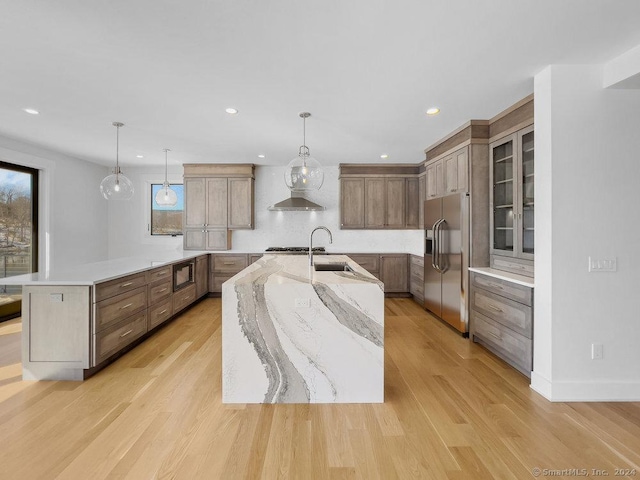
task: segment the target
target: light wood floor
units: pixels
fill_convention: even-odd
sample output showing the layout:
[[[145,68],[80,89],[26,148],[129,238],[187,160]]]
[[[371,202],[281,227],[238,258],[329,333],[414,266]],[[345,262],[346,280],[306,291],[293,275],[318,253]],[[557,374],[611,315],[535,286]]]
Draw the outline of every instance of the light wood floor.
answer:
[[[163,478],[196,479],[241,479],[245,478],[338,479],[482,478],[531,479],[533,469],[603,469],[613,478],[616,468],[634,468],[640,477],[640,403],[590,403],[552,404],[529,389],[527,379],[478,346],[460,337],[408,299],[386,299],[385,372],[385,404],[341,405],[221,405],[221,300],[206,299],[103,371],[84,382],[25,382],[20,379],[20,365],[10,361],[10,347],[3,341],[0,371],[0,479],[136,479]],[[19,323],[0,326],[0,336],[19,336]]]

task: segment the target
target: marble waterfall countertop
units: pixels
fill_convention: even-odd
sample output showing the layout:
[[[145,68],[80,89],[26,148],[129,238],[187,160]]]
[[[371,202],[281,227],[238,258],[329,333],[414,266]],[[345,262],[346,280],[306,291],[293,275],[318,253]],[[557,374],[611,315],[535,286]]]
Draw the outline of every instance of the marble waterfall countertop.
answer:
[[[191,259],[210,252],[192,251],[167,251],[169,252],[156,253],[145,256],[126,257],[74,266],[66,268],[2,278],[0,278],[0,285],[85,285],[89,286],[123,276],[144,271],[183,260]]]
[[[308,257],[304,255],[266,255],[224,283],[222,290],[222,315],[223,403],[376,403],[384,400],[384,296],[382,283],[345,255],[325,255],[314,257],[316,264],[347,263],[354,272],[316,271],[308,265]]]

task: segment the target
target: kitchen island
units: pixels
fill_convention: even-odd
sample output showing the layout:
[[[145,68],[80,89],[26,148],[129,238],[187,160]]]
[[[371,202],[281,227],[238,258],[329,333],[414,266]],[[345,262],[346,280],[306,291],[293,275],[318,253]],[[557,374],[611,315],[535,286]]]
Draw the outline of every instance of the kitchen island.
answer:
[[[381,282],[345,255],[328,255],[316,259],[316,265],[345,264],[348,271],[317,271],[310,266],[306,255],[266,255],[224,283],[222,289],[223,316],[222,321],[223,403],[379,403],[384,401],[384,294]]]

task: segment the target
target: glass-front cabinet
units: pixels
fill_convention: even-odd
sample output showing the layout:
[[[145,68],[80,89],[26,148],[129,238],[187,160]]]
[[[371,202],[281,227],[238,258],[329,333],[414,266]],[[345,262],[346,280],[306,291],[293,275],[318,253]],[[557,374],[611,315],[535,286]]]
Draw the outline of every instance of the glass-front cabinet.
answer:
[[[534,259],[534,136],[533,125],[492,143],[490,147],[491,163],[490,179],[491,185],[491,254],[528,260]]]

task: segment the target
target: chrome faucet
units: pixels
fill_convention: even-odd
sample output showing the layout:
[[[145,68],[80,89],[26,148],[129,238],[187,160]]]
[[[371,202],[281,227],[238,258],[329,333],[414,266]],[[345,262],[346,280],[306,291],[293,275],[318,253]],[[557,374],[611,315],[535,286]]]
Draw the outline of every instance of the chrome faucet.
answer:
[[[312,266],[314,265],[313,260],[313,244],[312,246],[314,232],[320,229],[326,231],[329,235],[330,240],[330,244],[332,244],[332,234],[330,230],[326,227],[324,226],[319,226],[312,230],[312,231],[309,238],[309,265]]]

